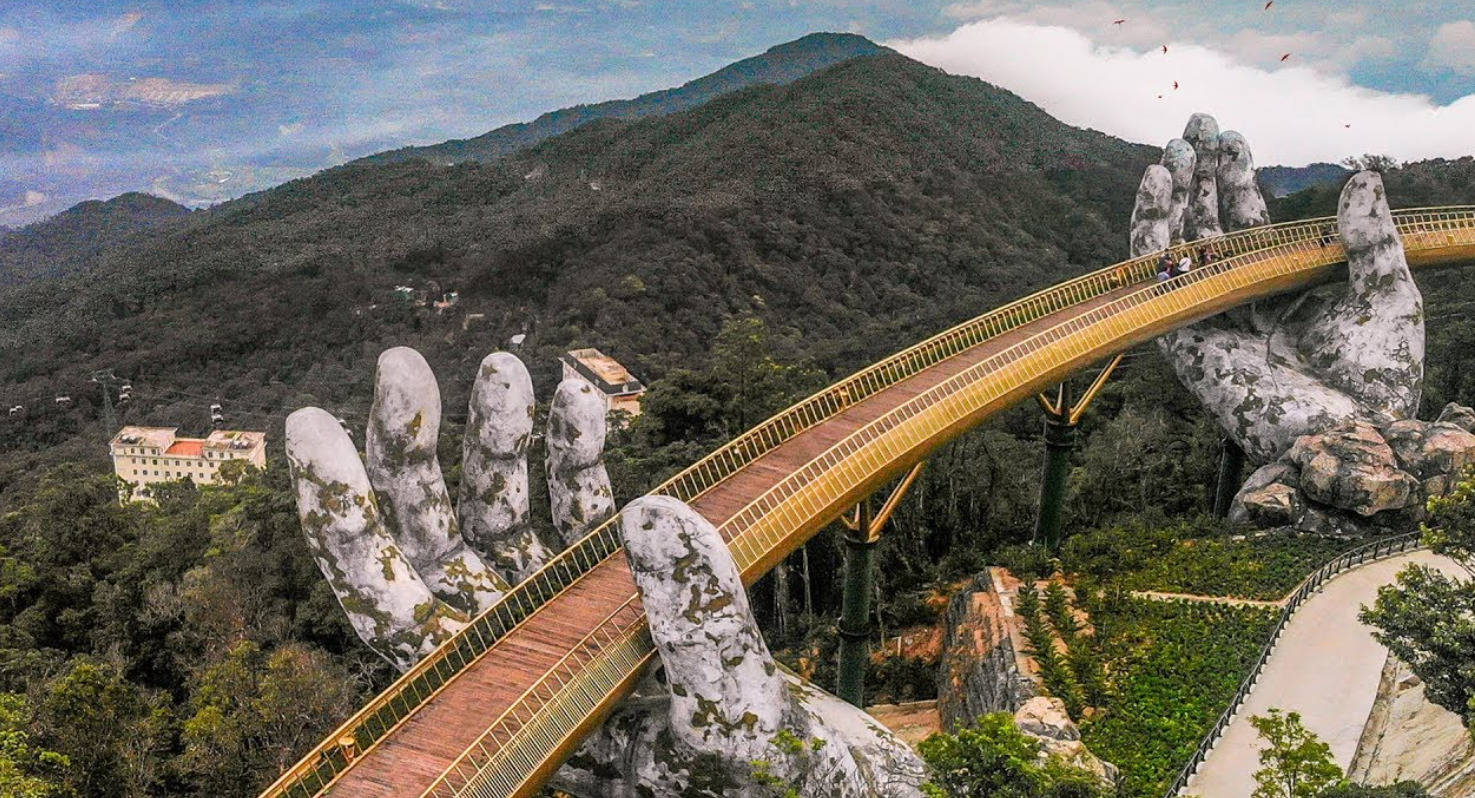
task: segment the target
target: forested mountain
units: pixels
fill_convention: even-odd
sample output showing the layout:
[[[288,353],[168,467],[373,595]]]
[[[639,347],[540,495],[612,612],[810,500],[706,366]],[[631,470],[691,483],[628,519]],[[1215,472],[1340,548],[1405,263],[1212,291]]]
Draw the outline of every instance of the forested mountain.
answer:
[[[1156,150],[1066,126],[1014,95],[974,79],[954,77],[891,53],[854,59],[788,85],[751,87],[683,113],[639,121],[602,120],[495,163],[350,165],[193,215],[166,232],[110,253],[88,272],[53,284],[0,290],[0,402],[25,404],[24,419],[1,419],[5,450],[48,451],[47,457],[100,456],[96,388],[86,381],[91,369],[108,367],[135,385],[128,421],[199,426],[210,401],[222,400],[233,422],[277,431],[285,411],[314,402],[350,415],[366,407],[375,356],[386,346],[403,343],[424,349],[445,384],[453,414],[478,358],[526,331],[524,350],[544,395],[551,389],[557,353],[572,346],[599,346],[651,381],[675,366],[700,362],[724,317],[753,315],[799,334],[806,354],[831,373],[847,370],[1010,298],[1125,256],[1124,225],[1142,168],[1157,157]],[[459,291],[461,302],[441,315],[397,298],[396,285],[437,293]],[[54,394],[73,395],[75,408],[53,408]],[[27,469],[31,457],[10,457],[11,469]]]
[[[361,159],[366,162],[389,163],[421,158],[443,165],[465,160],[489,161],[532,146],[546,139],[599,119],[635,119],[663,115],[693,108],[723,94],[756,85],[785,84],[850,58],[887,52],[884,48],[856,34],[816,33],[774,47],[757,56],[738,61],[718,71],[675,88],[648,93],[629,100],[615,100],[563,109],[545,114],[531,122],[507,125],[471,139],[455,140],[427,146],[402,148]]]
[[[1311,188],[1323,186],[1335,186],[1338,191],[1353,172],[1344,166],[1327,163],[1315,163],[1304,167],[1269,166],[1258,169],[1257,176],[1263,190],[1272,197],[1282,197]]]
[[[189,213],[189,209],[165,199],[146,194],[128,193],[106,201],[86,201],[44,221],[16,230],[0,227],[0,285],[11,285],[35,279],[62,276],[82,268],[99,253],[122,245],[137,235],[175,222]]]

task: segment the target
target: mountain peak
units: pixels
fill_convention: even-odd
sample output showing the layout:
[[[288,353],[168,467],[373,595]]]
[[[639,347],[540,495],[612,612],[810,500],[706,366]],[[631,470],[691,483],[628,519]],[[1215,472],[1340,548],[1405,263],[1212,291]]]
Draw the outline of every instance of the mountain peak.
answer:
[[[678,87],[649,93],[631,99],[576,106],[544,114],[533,121],[503,126],[477,137],[421,147],[409,147],[369,156],[360,161],[374,163],[391,163],[420,158],[443,164],[469,160],[490,161],[533,146],[544,140],[600,119],[634,119],[662,116],[693,108],[719,96],[756,85],[784,85],[842,62],[859,57],[893,52],[859,35],[847,33],[818,32],[772,47],[763,53],[737,62]]]

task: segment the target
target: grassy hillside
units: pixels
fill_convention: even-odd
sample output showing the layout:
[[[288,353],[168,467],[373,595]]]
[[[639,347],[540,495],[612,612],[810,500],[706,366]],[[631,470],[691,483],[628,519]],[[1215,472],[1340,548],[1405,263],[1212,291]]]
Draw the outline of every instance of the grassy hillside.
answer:
[[[27,404],[24,421],[4,420],[3,447],[55,457],[99,456],[96,391],[85,379],[92,368],[110,368],[135,384],[128,421],[198,426],[210,401],[223,400],[233,422],[277,431],[285,411],[312,402],[349,413],[366,407],[374,358],[387,345],[421,347],[440,374],[454,416],[475,362],[519,332],[543,395],[552,388],[556,353],[572,346],[597,345],[624,361],[647,381],[702,358],[725,316],[751,314],[796,333],[806,353],[832,374],[850,369],[1005,300],[1126,255],[1122,229],[1140,172],[1157,151],[1066,126],[1008,92],[891,54],[851,60],[786,86],[745,89],[684,113],[636,122],[600,121],[495,163],[351,165],[193,215],[160,236],[108,253],[90,271],[45,288],[18,286],[0,291],[0,402]],[[443,316],[396,299],[394,286],[461,293],[461,304]],[[78,407],[58,412],[49,402],[57,392],[77,397]],[[10,467],[27,469],[34,459],[19,456]]]

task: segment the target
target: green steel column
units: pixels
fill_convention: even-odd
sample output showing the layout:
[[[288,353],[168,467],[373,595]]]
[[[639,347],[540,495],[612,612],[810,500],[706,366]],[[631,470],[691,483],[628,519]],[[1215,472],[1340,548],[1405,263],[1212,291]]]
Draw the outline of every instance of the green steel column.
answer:
[[[873,551],[877,541],[869,537],[871,521],[867,504],[863,501],[860,505],[858,529],[848,531],[845,536],[845,555],[842,615],[839,627],[840,643],[837,696],[855,706],[863,708],[864,692],[864,681],[868,659],[868,648],[872,587],[872,571]]]
[[[1057,549],[1061,541],[1063,505],[1070,467],[1069,456],[1075,445],[1077,425],[1070,422],[1070,398],[1068,389],[1063,388],[1059,395],[1060,405],[1058,413],[1047,413],[1044,430],[1046,450],[1034,542],[1052,552]]]
[[[1222,449],[1213,510],[1216,517],[1227,518],[1234,497],[1239,489],[1246,457],[1244,450],[1232,439],[1225,437],[1222,442]]]

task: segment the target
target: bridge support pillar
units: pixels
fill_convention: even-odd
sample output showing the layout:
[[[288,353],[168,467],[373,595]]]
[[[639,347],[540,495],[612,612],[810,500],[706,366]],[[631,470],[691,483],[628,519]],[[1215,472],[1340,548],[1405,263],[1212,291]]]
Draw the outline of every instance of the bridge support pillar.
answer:
[[[1068,389],[1063,383],[1058,394],[1059,405],[1054,408],[1047,407],[1044,428],[1045,454],[1034,542],[1052,552],[1060,545],[1063,508],[1070,467],[1069,457],[1075,446],[1078,425],[1070,419]]]
[[[874,550],[879,538],[873,538],[869,533],[870,521],[868,505],[864,500],[858,507],[857,517],[863,526],[847,531],[845,537],[843,606],[839,628],[840,642],[837,694],[841,699],[858,707],[863,707],[864,695],[864,680],[868,658]]]
[[[871,598],[873,594],[873,570],[874,550],[880,538],[880,533],[922,470],[925,461],[914,466],[896,487],[873,519],[868,498],[858,503],[852,516],[844,519],[847,530],[845,537],[843,604],[839,628],[840,642],[838,675],[836,695],[856,707],[864,707],[864,679],[869,658],[868,645],[871,628]]]
[[[1078,402],[1073,405],[1068,382],[1062,382],[1053,401],[1042,394],[1037,398],[1045,413],[1044,439],[1047,448],[1041,483],[1039,507],[1033,542],[1053,553],[1060,545],[1064,500],[1070,468],[1069,457],[1075,445],[1078,424],[1085,411],[1100,393],[1124,355],[1118,353],[1100,372]]]
[[[1245,451],[1234,441],[1227,436],[1222,439],[1222,448],[1213,509],[1214,515],[1220,518],[1227,518],[1234,497],[1239,490],[1246,459]]]

